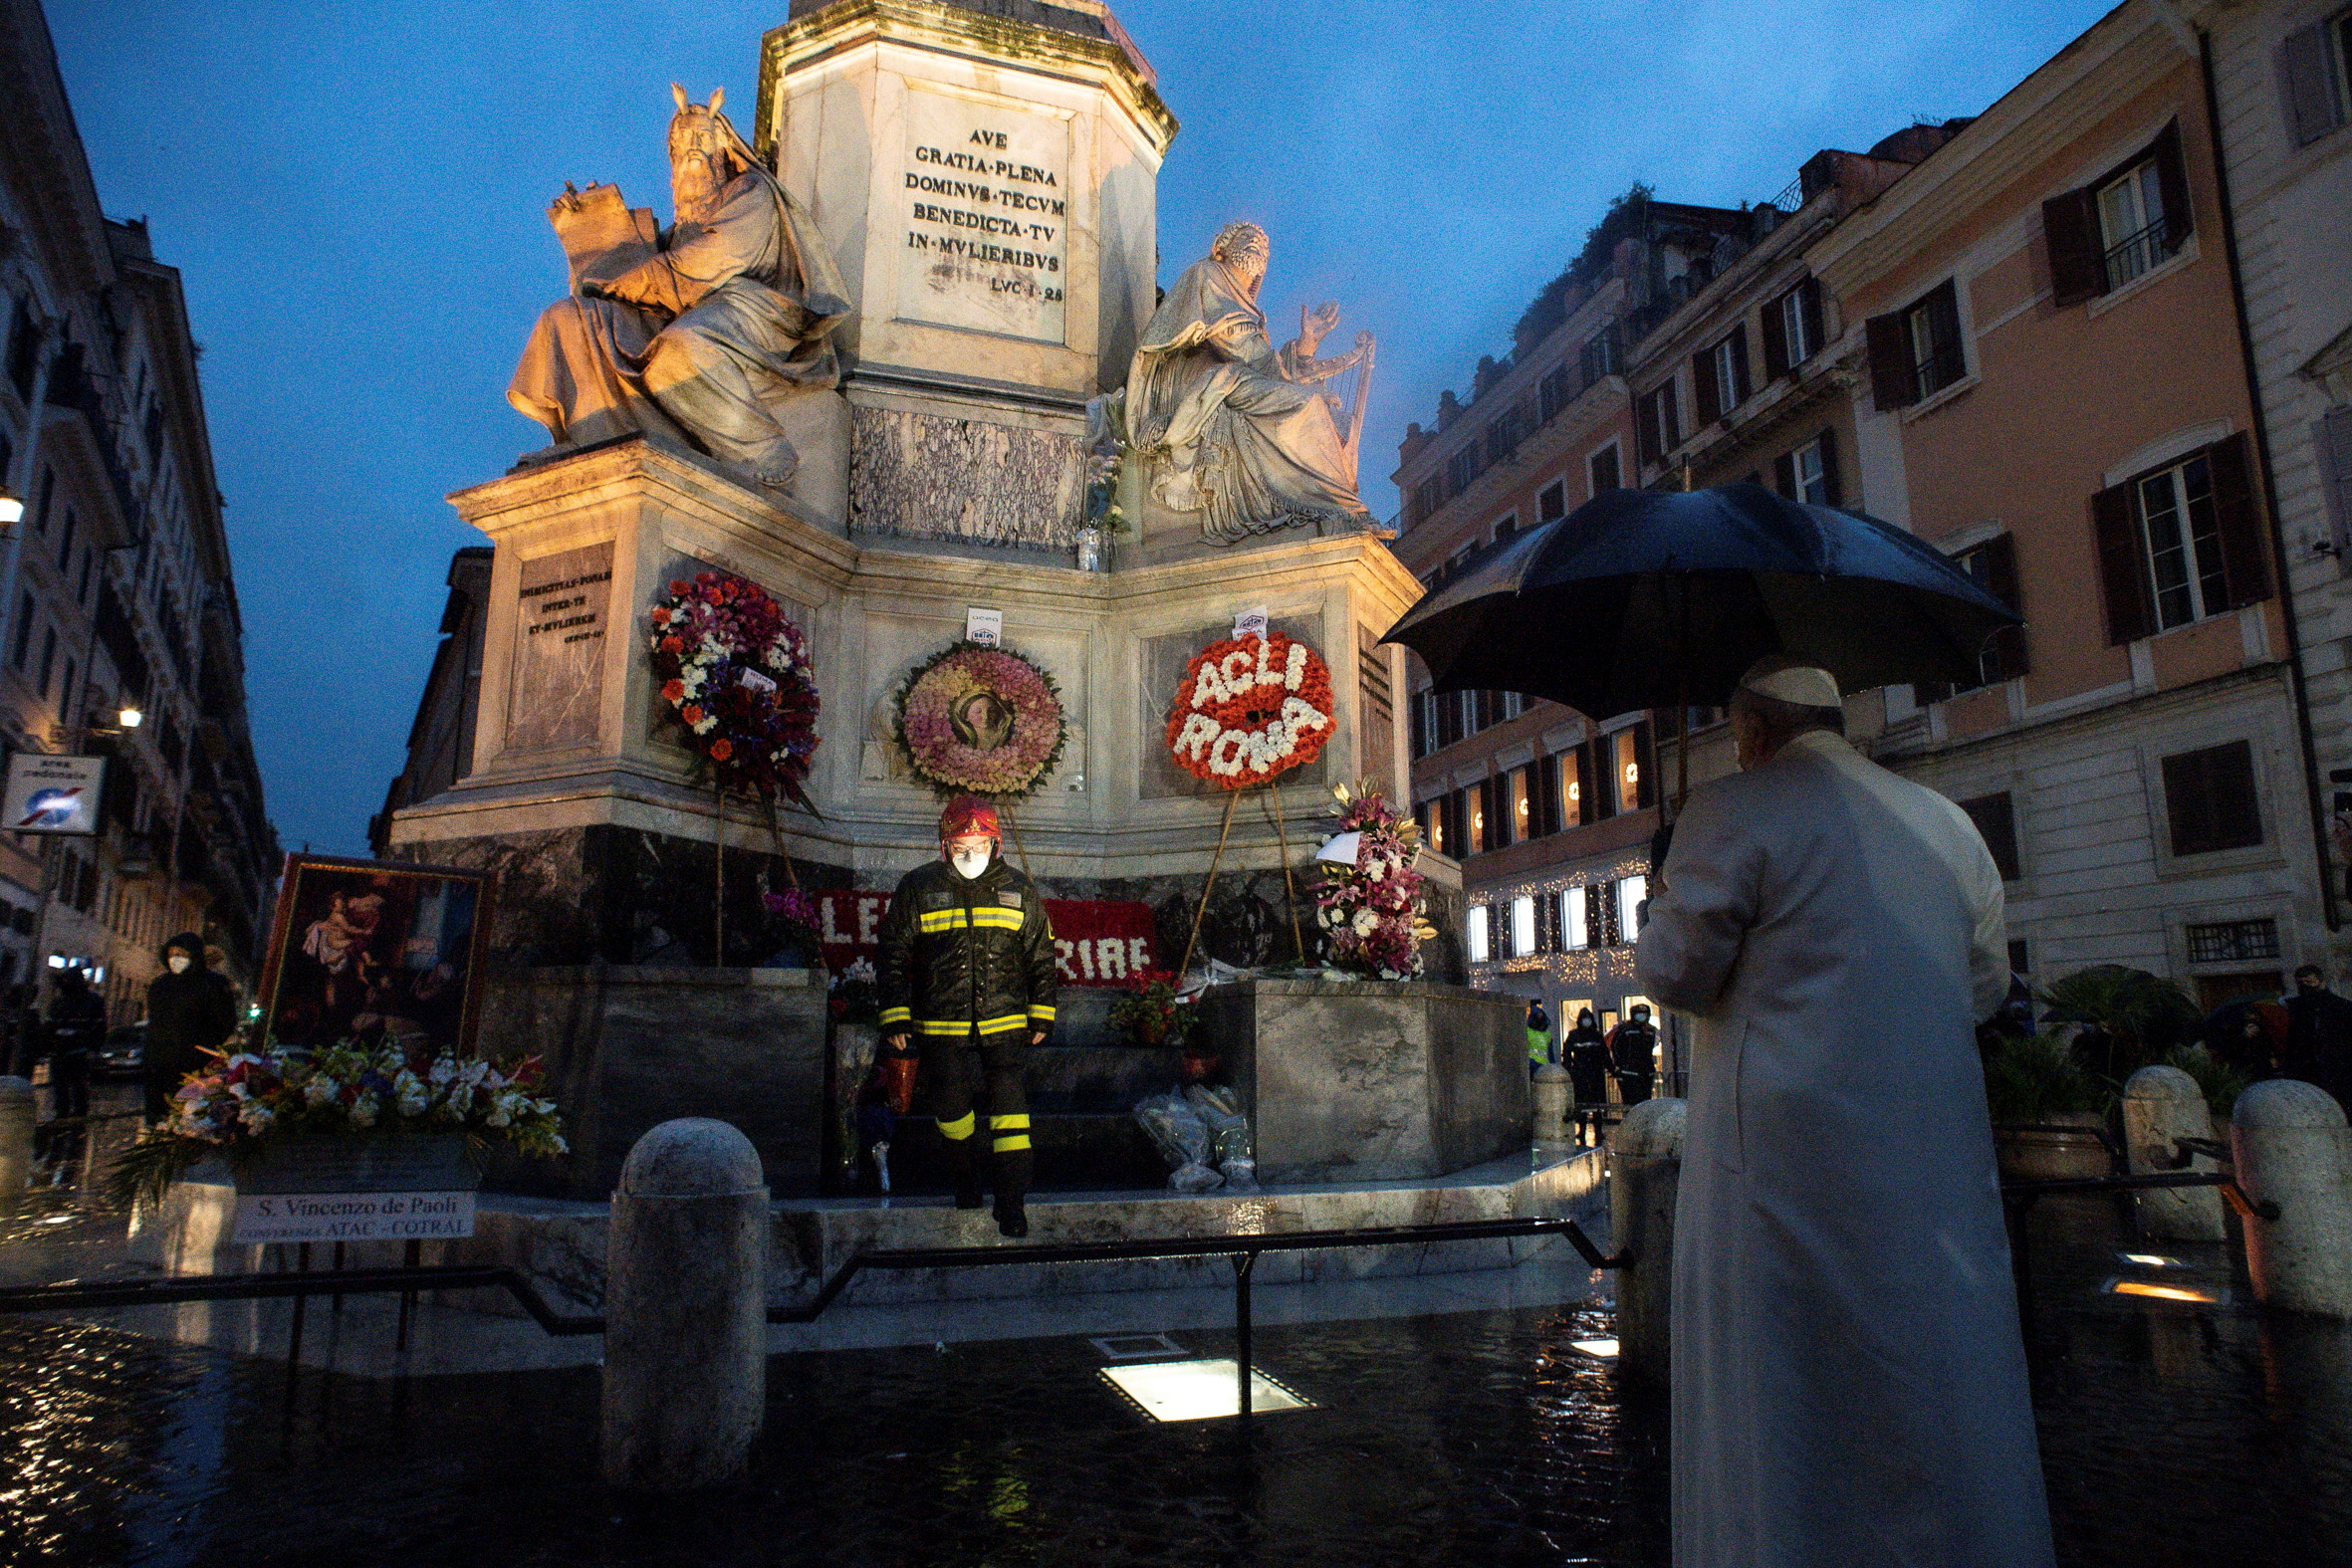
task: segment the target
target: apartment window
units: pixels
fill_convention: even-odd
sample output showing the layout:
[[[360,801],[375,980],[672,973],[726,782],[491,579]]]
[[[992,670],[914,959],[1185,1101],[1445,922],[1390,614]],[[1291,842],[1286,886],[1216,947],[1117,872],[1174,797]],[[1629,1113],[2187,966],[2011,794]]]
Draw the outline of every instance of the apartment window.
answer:
[[[1442,477],[1432,477],[1419,483],[1413,491],[1415,522],[1424,521],[1440,509],[1446,500],[1445,483]]]
[[[2111,642],[2120,644],[2267,598],[2271,592],[2268,556],[2253,500],[2248,439],[2241,433],[2174,463],[2098,493],[2091,502]]]
[[[1521,419],[1518,409],[1505,409],[1489,426],[1485,434],[1486,466],[1493,467],[1507,461],[1515,452],[1522,438]]]
[[[2278,959],[2280,954],[2276,923],[2272,918],[2188,925],[2186,929],[2189,962],[2197,964],[2239,963]]]
[[[1591,946],[1587,912],[1587,890],[1580,885],[1563,890],[1559,895],[1564,948],[1570,951],[1584,950]]]
[[[61,575],[68,571],[77,535],[78,519],[76,512],[69,506],[65,514],[65,519],[56,559],[57,569]]]
[[[1534,797],[1530,788],[1530,769],[1524,767],[1512,771],[1506,778],[1506,801],[1514,838],[1523,841],[1536,835],[1539,825],[1534,813]]]
[[[2020,871],[2012,796],[2008,791],[2003,791],[1958,802],[1977,827],[2004,881],[2015,881],[2020,877]]]
[[[1417,760],[1431,754],[1435,749],[1435,722],[1434,699],[1430,693],[1420,692],[1411,695],[1409,701],[1410,744],[1412,757]]]
[[[1607,759],[1608,771],[1604,792],[1608,799],[1607,815],[1631,811],[1652,804],[1649,724],[1645,721],[1604,736],[1598,744],[1602,756]]]
[[[1565,481],[1556,481],[1542,489],[1538,498],[1538,523],[1547,523],[1565,515]]]
[[[1639,916],[1640,907],[1647,898],[1647,878],[1638,874],[1621,879],[1615,885],[1617,922],[1616,929],[1620,944],[1631,944],[1638,936],[1640,927]]]
[[[1419,813],[1426,843],[1431,850],[1443,854],[1450,854],[1444,798],[1440,796],[1424,802]]]
[[[1461,703],[1457,694],[1450,693],[1430,696],[1435,724],[1435,746],[1440,749],[1455,744],[1464,738]]]
[[[58,696],[58,707],[62,718],[71,714],[76,687],[77,665],[73,657],[68,657],[63,668],[63,684]]]
[[[26,667],[33,627],[34,602],[31,594],[27,593],[22,596],[18,610],[11,659],[13,666],[21,671]]]
[[[1619,366],[1613,323],[1585,341],[1580,350],[1579,369],[1582,381],[1587,386],[1618,370]]]
[[[1530,896],[1523,895],[1513,899],[1511,905],[1511,936],[1512,950],[1515,956],[1531,955],[1537,951],[1535,900]]]
[[[1454,454],[1448,461],[1446,471],[1446,487],[1449,495],[1459,495],[1468,489],[1481,472],[1480,451],[1477,442],[1473,441]]]
[[[1746,334],[1744,326],[1695,356],[1693,364],[1694,386],[1697,397],[1697,426],[1704,427],[1733,411],[1748,398],[1750,391]]]
[[[1537,414],[1540,422],[1548,423],[1571,402],[1575,394],[1567,367],[1562,365],[1545,374],[1537,384]]]
[[[1499,722],[1504,722],[1518,718],[1524,714],[1527,700],[1524,694],[1516,691],[1505,691],[1498,693],[1499,709]]]
[[[1677,382],[1670,379],[1641,397],[1637,411],[1638,437],[1641,462],[1656,463],[1682,442]]]
[[[2352,9],[2347,9],[2328,19],[2288,35],[2280,47],[2278,64],[2290,133],[2298,147],[2346,124],[2348,110],[2352,110]]]
[[[2179,857],[2261,844],[2263,836],[2257,803],[2250,742],[2242,740],[2164,758],[2161,765],[2173,853]]]
[[[1493,817],[1488,808],[1490,791],[1485,781],[1468,790],[1470,820],[1467,841],[1471,848],[1483,852],[1500,846],[1490,837],[1490,823]]]
[[[1490,927],[1490,909],[1483,905],[1474,905],[1468,910],[1467,923],[1468,960],[1473,964],[1484,964],[1491,961]]]
[[[1881,410],[1910,406],[1963,378],[1966,367],[1955,284],[1949,279],[1905,309],[1869,320],[1866,329],[1875,404]]]
[[[95,551],[87,547],[83,550],[81,569],[76,602],[85,606],[89,605],[93,574],[97,558]]]
[[[1824,343],[1819,281],[1809,278],[1768,302],[1762,319],[1765,379],[1778,379],[1811,357]]]
[[[1589,456],[1588,460],[1589,495],[1593,497],[1623,488],[1619,443],[1612,442]]]
[[[2194,228],[2178,121],[2168,123],[2155,140],[2086,186],[2049,199],[2043,203],[2043,224],[2051,271],[2053,305],[2063,308],[2118,288],[2143,275],[2176,254]]]
[[[1782,495],[1807,504],[1835,507],[1842,504],[1842,489],[1839,481],[1834,431],[1825,429],[1815,437],[1775,460],[1773,485]]]
[[[1590,806],[1591,792],[1586,784],[1591,762],[1589,747],[1581,747],[1561,754],[1555,759],[1558,793],[1559,819],[1563,827],[1571,827],[1587,823],[1593,819]]]
[[[58,641],[56,629],[52,626],[44,629],[43,649],[36,688],[44,697],[49,693],[51,678],[54,672]]]
[[[2013,538],[2005,533],[1952,557],[1953,564],[1986,592],[2014,612],[2022,609]],[[1996,684],[2030,672],[2023,626],[2011,626],[1996,632],[1979,652],[1978,678],[1971,687]],[[1940,692],[1926,700],[1938,700],[1946,693]]]
[[[1506,514],[1496,525],[1493,536],[1495,544],[1502,545],[1515,537],[1519,530],[1517,513]]]

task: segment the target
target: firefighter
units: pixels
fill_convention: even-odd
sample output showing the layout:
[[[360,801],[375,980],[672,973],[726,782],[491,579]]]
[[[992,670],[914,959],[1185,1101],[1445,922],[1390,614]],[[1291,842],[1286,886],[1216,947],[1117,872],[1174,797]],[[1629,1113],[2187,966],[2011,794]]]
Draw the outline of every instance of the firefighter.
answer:
[[[1058,982],[1051,929],[1036,884],[1001,858],[999,817],[993,807],[974,796],[951,800],[939,822],[941,858],[907,873],[894,893],[880,931],[878,981],[885,1077],[893,1110],[911,1112],[917,1089],[945,1139],[959,1210],[982,1207],[982,1176],[976,1152],[976,1100],[985,1089],[997,1226],[1008,1238],[1027,1235],[1025,1199],[1033,1168],[1030,1121],[1021,1077],[1025,1048],[1043,1043],[1052,1030]]]

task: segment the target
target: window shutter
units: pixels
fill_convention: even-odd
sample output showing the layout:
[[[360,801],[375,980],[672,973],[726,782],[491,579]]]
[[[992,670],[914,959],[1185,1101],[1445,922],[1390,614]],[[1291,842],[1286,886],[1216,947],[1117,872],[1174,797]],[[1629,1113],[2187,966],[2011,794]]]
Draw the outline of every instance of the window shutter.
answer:
[[[1918,401],[1915,373],[1906,342],[1902,312],[1870,318],[1866,325],[1867,347],[1876,408],[1883,411],[1907,406]]]
[[[1948,385],[1966,375],[1966,360],[1955,280],[1947,279],[1928,295],[1924,303],[1928,312],[1936,358],[1945,368],[1943,383]]]
[[[1662,441],[1661,454],[1680,444],[1684,434],[1680,419],[1679,385],[1677,380],[1670,379],[1658,389]]]
[[[1603,736],[1587,743],[1583,749],[1587,758],[1584,793],[1588,821],[1604,820],[1616,813],[1614,782],[1610,776],[1613,768],[1613,745]]]
[[[2325,21],[2290,34],[2281,45],[2279,59],[2282,101],[2287,112],[2288,129],[2299,147],[2344,123],[2344,111],[2335,91],[2327,32],[2330,24]]]
[[[1635,808],[1647,808],[1656,804],[1656,762],[1653,727],[1649,720],[1644,720],[1635,727],[1635,754],[1638,773]]]
[[[1799,312],[1810,353],[1817,353],[1826,343],[1823,322],[1822,290],[1818,278],[1809,277],[1799,286],[1798,299]]]
[[[1773,461],[1773,488],[1779,494],[1790,499],[1796,499],[1796,483],[1793,451],[1782,454]]]
[[[1986,587],[2010,610],[2022,611],[2014,537],[2003,533],[1984,545]],[[1993,679],[2004,681],[2030,673],[2023,627],[2005,627],[1995,632],[1987,647],[1992,656]]]
[[[1427,705],[1423,694],[1415,694],[1410,701],[1410,731],[1412,756],[1417,759],[1428,755],[1431,750]]]
[[[1639,401],[1637,423],[1637,437],[1640,463],[1647,464],[1658,461],[1663,451],[1659,415],[1659,401],[1656,392],[1643,394]]]
[[[2352,406],[2330,409],[2314,429],[2314,438],[2331,525],[2331,536],[2341,552],[2352,539]]]
[[[2267,548],[2250,472],[2249,439],[2242,431],[2208,449],[2218,532],[2222,546],[2231,608],[2261,601],[2271,595],[2271,584]]]
[[[1735,406],[1745,401],[1752,393],[1746,331],[1744,322],[1731,336]]]
[[[1703,428],[1720,417],[1722,412],[1719,398],[1712,350],[1703,350],[1692,357],[1696,397],[1696,427]]]
[[[2186,173],[2179,123],[2177,119],[2166,125],[2150,148],[2156,164],[2166,223],[2165,249],[2168,253],[2177,251],[2194,229],[2194,214]]]
[[[2052,305],[2065,308],[2105,292],[2103,257],[2093,191],[2086,188],[2067,192],[2043,202],[2044,229],[2053,288]]]
[[[1530,769],[1529,784],[1530,793],[1529,816],[1529,836],[1546,836],[1558,830],[1554,817],[1557,797],[1557,763],[1555,757],[1545,756],[1537,759]]]
[[[2097,492],[2090,502],[2110,645],[2123,645],[2152,633],[2155,627],[2154,604],[2140,546],[2130,486],[2125,484]]]
[[[1598,820],[1603,813],[1603,799],[1596,771],[1596,751],[1593,743],[1589,741],[1578,747],[1575,755],[1580,790],[1578,824],[1588,825]]]
[[[1842,507],[1844,503],[1839,467],[1836,434],[1833,428],[1825,427],[1818,436],[1825,492],[1825,504],[1832,507]]]
[[[1790,296],[1784,295],[1769,302],[1763,313],[1762,324],[1764,377],[1768,381],[1775,380],[1789,373],[1790,365],[1783,314],[1784,303]]]

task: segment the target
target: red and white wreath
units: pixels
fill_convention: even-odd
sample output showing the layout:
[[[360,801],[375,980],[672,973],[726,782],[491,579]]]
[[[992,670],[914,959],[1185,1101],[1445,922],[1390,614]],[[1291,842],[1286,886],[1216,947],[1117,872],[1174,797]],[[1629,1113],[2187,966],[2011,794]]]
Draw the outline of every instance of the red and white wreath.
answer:
[[[1333,734],[1333,699],[1328,666],[1309,645],[1271,630],[1267,635],[1220,640],[1191,659],[1166,726],[1166,740],[1177,763],[1202,781],[1230,789],[1260,784],[1314,759]]]

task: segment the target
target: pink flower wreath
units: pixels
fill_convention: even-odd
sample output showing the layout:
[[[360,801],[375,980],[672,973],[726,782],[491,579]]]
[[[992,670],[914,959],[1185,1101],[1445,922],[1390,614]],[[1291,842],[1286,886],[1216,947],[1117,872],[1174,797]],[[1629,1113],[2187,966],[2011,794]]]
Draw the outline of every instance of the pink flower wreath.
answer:
[[[1030,795],[1042,786],[1058,761],[1066,739],[1065,715],[1054,680],[1041,667],[1017,652],[960,639],[911,671],[898,699],[897,734],[917,777],[943,794],[971,793],[1001,799]]]

